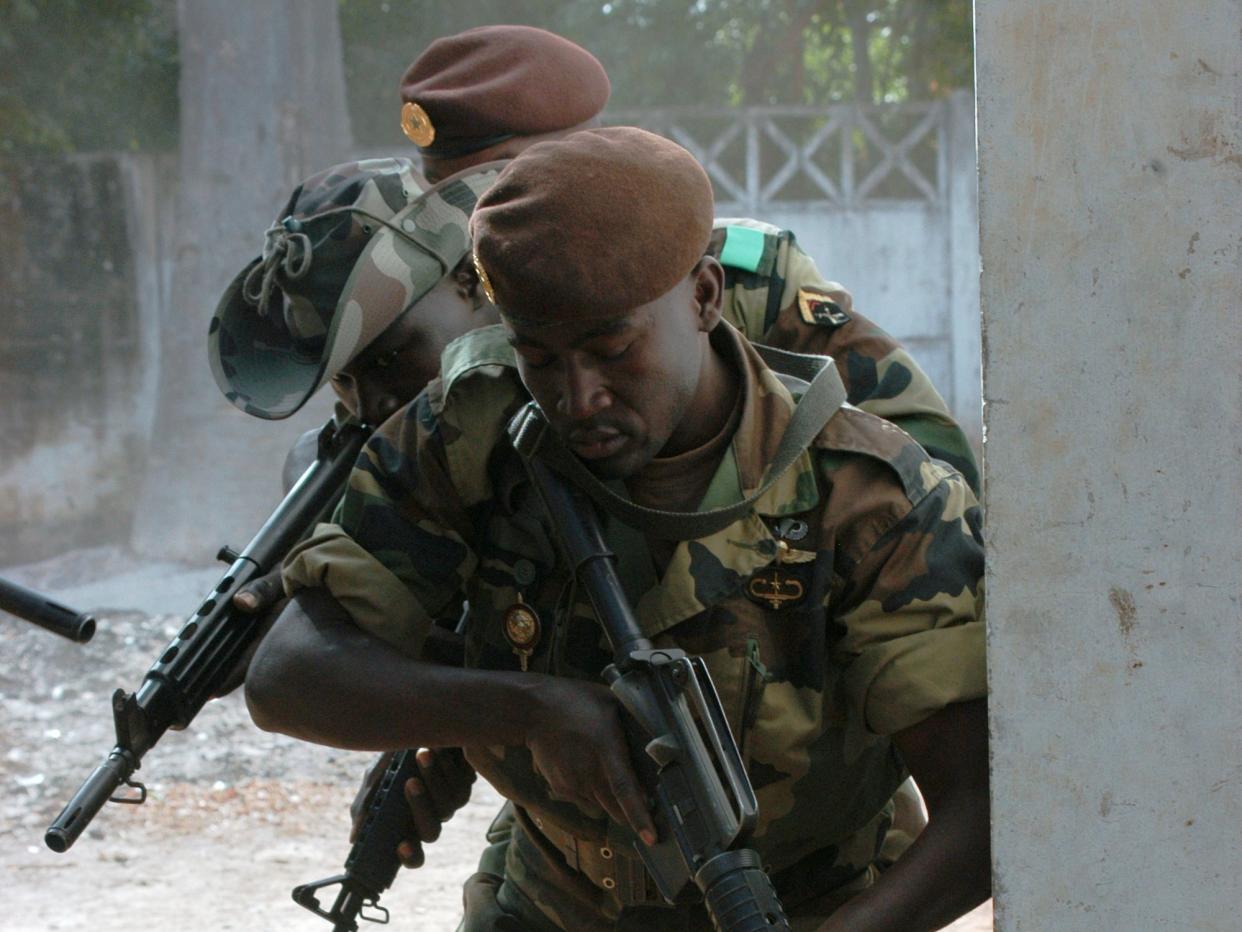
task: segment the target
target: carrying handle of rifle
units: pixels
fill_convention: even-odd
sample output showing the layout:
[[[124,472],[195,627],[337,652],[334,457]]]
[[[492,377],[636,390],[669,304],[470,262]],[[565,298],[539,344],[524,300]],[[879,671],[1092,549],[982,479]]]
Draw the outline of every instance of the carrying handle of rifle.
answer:
[[[692,672],[683,687],[691,704],[707,726],[702,729],[708,739],[710,752],[719,763],[735,805],[735,815],[739,828],[733,844],[745,844],[757,824],[759,805],[736,743],[722,740],[721,735],[731,735],[727,721],[723,716],[721,704],[702,657],[688,656],[684,661]],[[710,700],[705,690],[712,690]]]

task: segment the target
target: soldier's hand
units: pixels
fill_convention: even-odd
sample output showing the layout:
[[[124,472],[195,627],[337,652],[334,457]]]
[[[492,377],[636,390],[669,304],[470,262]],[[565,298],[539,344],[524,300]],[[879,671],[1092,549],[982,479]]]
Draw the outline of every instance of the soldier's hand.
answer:
[[[421,845],[437,841],[443,823],[468,801],[476,776],[459,748],[421,749],[415,754],[420,776],[407,779],[403,792],[410,810],[413,836],[399,843],[397,857],[406,868],[421,867],[426,857]],[[373,764],[364,776],[362,785],[350,807],[352,824],[350,842],[356,842],[373,795],[395,752],[385,752]]]
[[[233,606],[245,614],[256,616],[255,624],[260,626],[259,634],[213,694],[212,698],[219,698],[231,692],[243,683],[251,660],[263,637],[274,622],[278,614],[277,607],[284,597],[280,571],[276,570],[269,574],[256,578],[236,592],[232,599]]]
[[[248,614],[255,615],[260,614],[273,607],[285,597],[281,580],[281,573],[278,569],[253,580],[235,593],[232,600],[235,607]]]
[[[553,798],[586,807],[599,806],[618,824],[627,825],[648,844],[655,844],[657,837],[647,802],[634,769],[622,726],[620,706],[607,688],[599,684],[551,678],[546,683],[542,717],[527,737],[526,744],[531,752],[535,769],[546,781]]]

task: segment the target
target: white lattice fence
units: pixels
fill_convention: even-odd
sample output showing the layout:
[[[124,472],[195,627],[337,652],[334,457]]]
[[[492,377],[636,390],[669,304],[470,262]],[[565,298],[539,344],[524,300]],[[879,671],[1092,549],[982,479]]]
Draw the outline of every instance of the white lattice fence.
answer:
[[[740,109],[661,109],[607,112],[607,123],[639,125],[680,142],[704,164],[714,184],[719,216],[746,215],[791,229],[827,276],[843,282],[855,293],[856,305],[909,346],[970,434],[980,436],[977,204],[972,97],[964,91],[942,101],[866,107],[840,103],[819,107],[759,107]]]
[[[940,204],[946,196],[946,158],[949,109],[944,101],[867,107],[847,103],[818,107],[775,106],[740,109],[670,109],[613,111],[606,114],[609,123],[638,125],[676,140],[696,155],[705,166],[715,186],[719,207],[752,213],[763,207],[792,204],[843,209],[863,208],[874,202]]]

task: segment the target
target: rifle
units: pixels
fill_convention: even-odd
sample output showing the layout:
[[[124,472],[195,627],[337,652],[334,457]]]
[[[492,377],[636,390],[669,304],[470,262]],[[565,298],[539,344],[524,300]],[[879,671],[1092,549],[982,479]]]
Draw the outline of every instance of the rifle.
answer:
[[[357,840],[351,848],[345,862],[344,873],[295,887],[291,894],[295,902],[333,924],[333,932],[358,932],[358,916],[365,920],[380,923],[388,923],[389,911],[378,903],[380,896],[393,882],[401,866],[396,851],[399,843],[415,834],[413,820],[402,789],[408,779],[419,775],[414,749],[395,753],[375,791]],[[321,907],[316,895],[319,890],[339,884],[341,889],[330,911]],[[380,915],[366,915],[365,908],[373,908]]]
[[[698,888],[717,932],[763,932],[789,929],[788,921],[757,853],[744,845],[757,820],[758,803],[708,671],[701,659],[674,648],[655,649],[642,634],[615,569],[616,558],[605,543],[593,504],[539,458],[540,446],[551,430],[539,409],[532,401],[511,420],[508,431],[548,512],[563,555],[573,567],[608,638],[615,658],[602,675],[628,714],[626,723],[640,779],[655,802],[654,818],[660,839],[653,846],[631,839],[659,892],[671,904],[686,900],[691,879]]]
[[[87,643],[95,634],[96,622],[91,614],[78,612],[35,591],[0,577],[0,609],[78,643]]]
[[[117,743],[105,759],[90,775],[45,832],[45,843],[55,852],[65,852],[107,801],[140,805],[147,797],[145,785],[131,779],[145,755],[169,729],[185,729],[245,655],[261,631],[256,619],[234,608],[231,600],[240,588],[271,571],[289,550],[340,497],[347,477],[371,430],[351,420],[339,425],[334,419],[320,431],[318,455],[241,553],[224,546],[217,556],[230,567],[177,636],[165,647],[133,694],[118,688],[111,697]],[[113,796],[122,784],[137,794]]]

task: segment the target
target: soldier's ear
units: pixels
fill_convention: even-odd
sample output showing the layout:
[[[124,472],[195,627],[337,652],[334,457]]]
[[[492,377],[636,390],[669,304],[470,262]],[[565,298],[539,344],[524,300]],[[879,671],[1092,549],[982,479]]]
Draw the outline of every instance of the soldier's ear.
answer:
[[[724,270],[718,260],[710,256],[704,256],[696,265],[691,273],[695,289],[695,301],[700,331],[706,333],[714,329],[721,319],[724,288]]]

